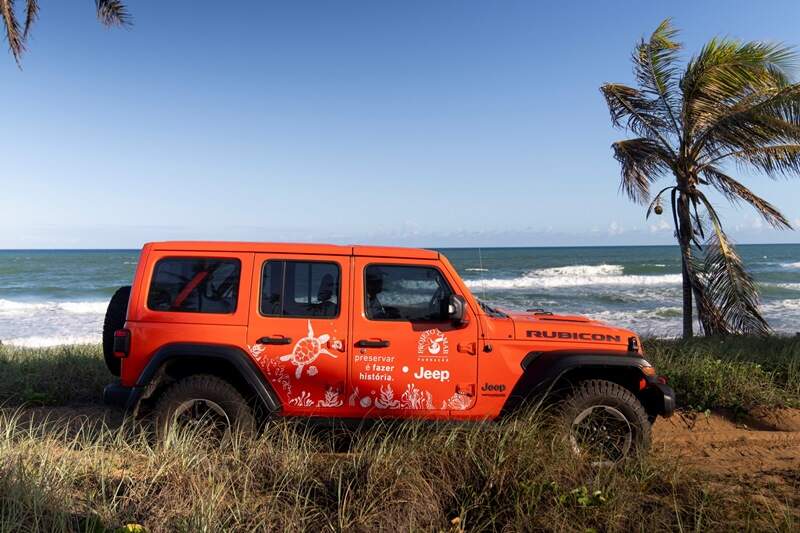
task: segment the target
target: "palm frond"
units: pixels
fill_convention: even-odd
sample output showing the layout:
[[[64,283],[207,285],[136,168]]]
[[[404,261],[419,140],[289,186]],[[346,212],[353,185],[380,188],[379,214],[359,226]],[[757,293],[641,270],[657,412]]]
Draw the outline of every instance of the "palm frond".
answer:
[[[0,14],[2,16],[6,32],[6,37],[10,51],[18,65],[20,65],[20,60],[25,48],[24,37],[21,33],[21,28],[16,16],[14,0],[0,0]]]
[[[38,0],[27,0],[26,5],[26,16],[24,24],[23,36],[23,40],[27,40],[29,33],[30,29],[34,23],[38,18],[39,9]]]
[[[704,246],[705,255],[703,265],[702,278],[704,291],[708,302],[724,320],[724,328],[706,331],[707,334],[721,334],[766,335],[772,330],[759,311],[759,297],[758,288],[752,276],[747,272],[739,255],[723,230],[718,215],[703,193],[698,193],[698,198],[705,206],[713,227],[714,231]]]
[[[790,222],[786,219],[782,213],[770,203],[756,195],[745,186],[733,178],[727,175],[718,169],[713,167],[707,167],[702,171],[703,175],[709,182],[713,186],[724,195],[730,201],[737,204],[741,201],[749,203],[769,224],[778,229],[792,229]]]
[[[709,298],[715,310],[723,319],[725,326],[716,331],[707,331],[706,334],[719,334],[768,335],[771,329],[759,310],[759,300],[758,289],[753,278],[745,269],[740,257],[723,232],[717,232],[712,235],[704,246],[706,254],[704,260],[703,272],[705,293]]]
[[[754,42],[743,43],[727,39],[712,39],[688,64],[680,83],[684,99],[684,114],[690,131],[716,123],[721,117],[738,110],[738,104],[747,101],[754,95],[777,92],[790,85],[788,73],[794,68],[797,58],[794,49],[781,44]]]
[[[669,163],[670,155],[656,142],[647,138],[636,138],[613,143],[614,156],[621,165],[621,182],[620,187],[632,201],[639,203],[646,203],[649,198],[649,185],[670,169]]]
[[[124,3],[120,0],[95,0],[97,16],[101,23],[107,26],[129,26],[132,22],[131,17]]]
[[[705,149],[712,156],[718,155],[722,150],[749,151],[772,145],[777,142],[790,143],[800,143],[800,84],[792,84],[779,90],[763,91],[756,97],[750,96],[746,106],[733,106],[728,114],[721,114],[715,122],[711,123],[697,135],[695,143],[696,149]]]
[[[679,109],[677,102],[679,95],[677,90],[677,58],[682,45],[674,40],[678,32],[671,24],[670,19],[666,19],[660,24],[647,41],[643,39],[636,48],[633,54],[634,74],[644,94],[651,99],[662,118],[668,118],[675,131],[675,135],[680,135],[680,127],[678,123]]]
[[[716,157],[710,162],[715,162],[729,157],[735,159],[739,165],[756,167],[773,179],[781,176],[788,177],[800,174],[800,144],[777,144],[746,150],[742,150],[731,152]]]
[[[703,330],[707,334],[716,334],[721,335],[730,333],[730,329],[723,314],[716,306],[707,288],[704,277],[705,263],[703,259],[702,247],[691,246],[687,249],[688,257],[686,262],[689,281],[698,311],[698,319]],[[697,256],[692,252],[697,251]]]
[[[661,143],[662,147],[671,152],[672,148],[666,137],[667,120],[659,114],[659,108],[657,103],[647,97],[638,90],[621,84],[605,84],[601,86],[601,91],[606,101],[611,116],[612,124],[616,127],[629,129],[641,137],[656,140]]]

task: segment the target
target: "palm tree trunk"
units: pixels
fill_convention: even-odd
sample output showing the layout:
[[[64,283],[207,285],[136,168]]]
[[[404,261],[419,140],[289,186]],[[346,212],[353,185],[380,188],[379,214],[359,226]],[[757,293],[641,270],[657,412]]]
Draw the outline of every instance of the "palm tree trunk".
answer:
[[[678,218],[679,223],[678,234],[682,260],[682,280],[683,314],[683,338],[686,339],[693,337],[693,294],[692,283],[690,274],[691,248],[691,237],[692,231],[688,197],[680,193],[677,204]]]
[[[682,252],[682,279],[683,301],[683,338],[686,339],[693,337],[693,299],[692,286],[687,264],[689,252],[683,250],[684,246],[681,244]]]

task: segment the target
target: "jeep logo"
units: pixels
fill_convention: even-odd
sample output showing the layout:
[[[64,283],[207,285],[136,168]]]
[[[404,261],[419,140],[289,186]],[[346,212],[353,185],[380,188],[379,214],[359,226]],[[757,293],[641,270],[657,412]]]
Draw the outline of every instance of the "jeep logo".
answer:
[[[529,330],[525,333],[527,337],[556,339],[564,339],[587,340],[602,342],[621,342],[621,337],[618,335],[609,335],[597,333],[573,332],[545,331],[534,330]]]
[[[448,370],[432,370],[426,369],[421,366],[418,371],[413,374],[416,379],[435,380],[442,382],[448,381],[450,373]]]
[[[492,384],[487,382],[481,387],[481,391],[488,392],[503,392],[506,388],[506,384]]]

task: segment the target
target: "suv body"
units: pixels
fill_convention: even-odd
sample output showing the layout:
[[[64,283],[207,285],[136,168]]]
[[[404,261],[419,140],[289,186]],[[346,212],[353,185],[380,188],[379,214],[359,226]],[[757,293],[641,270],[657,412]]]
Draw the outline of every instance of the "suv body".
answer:
[[[219,242],[163,242],[144,245],[130,292],[124,324],[116,324],[111,365],[121,379],[105,388],[105,400],[137,413],[142,405],[152,403],[172,384],[197,374],[216,376],[233,386],[242,396],[273,415],[336,418],[411,417],[434,419],[495,419],[538,392],[553,391],[588,380],[608,381],[630,392],[651,421],[674,412],[674,394],[643,356],[639,339],[633,332],[577,316],[560,316],[539,310],[506,314],[476,300],[445,257],[436,251],[387,247]]]

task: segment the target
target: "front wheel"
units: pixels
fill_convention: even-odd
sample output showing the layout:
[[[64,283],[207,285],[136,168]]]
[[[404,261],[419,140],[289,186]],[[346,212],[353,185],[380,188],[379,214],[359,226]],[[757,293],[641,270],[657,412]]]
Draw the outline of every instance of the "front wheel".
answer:
[[[169,387],[160,397],[155,408],[156,436],[160,442],[168,444],[181,430],[196,430],[202,432],[202,437],[212,444],[226,445],[236,436],[249,436],[255,433],[256,424],[251,408],[238,390],[226,381],[211,375],[196,375],[184,378]]]
[[[604,380],[586,380],[576,384],[564,403],[562,409],[562,420],[567,433],[570,447],[579,457],[593,464],[612,464],[635,455],[649,447],[651,435],[651,424],[644,408],[632,392],[618,384]]]

